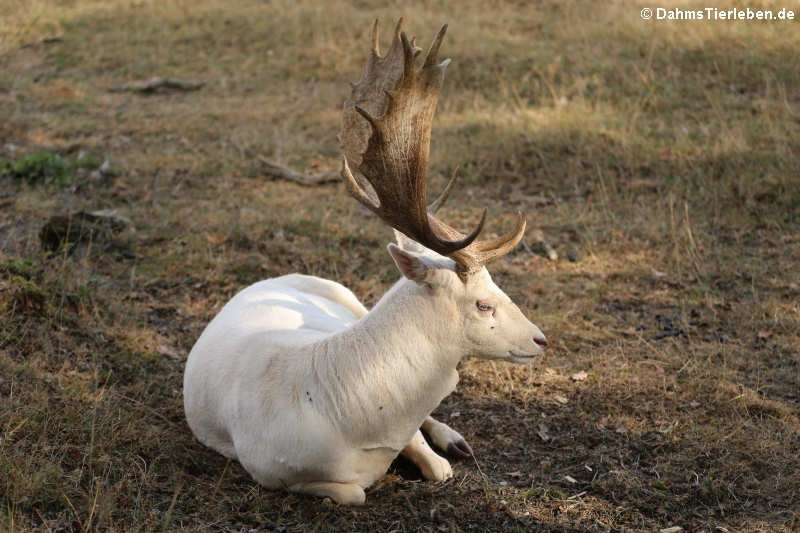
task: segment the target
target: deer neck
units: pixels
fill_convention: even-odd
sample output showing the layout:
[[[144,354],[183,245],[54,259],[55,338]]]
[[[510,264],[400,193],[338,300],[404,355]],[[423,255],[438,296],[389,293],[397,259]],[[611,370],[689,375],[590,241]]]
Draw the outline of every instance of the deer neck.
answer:
[[[447,303],[426,296],[423,289],[408,281],[401,281],[380,300],[375,308],[349,329],[318,342],[312,349],[312,378],[321,397],[316,407],[332,422],[366,447],[389,447],[399,450],[406,445],[424,419],[455,386],[458,379],[456,364],[465,355],[458,339],[453,336],[454,322],[458,318],[453,309],[447,309]]]

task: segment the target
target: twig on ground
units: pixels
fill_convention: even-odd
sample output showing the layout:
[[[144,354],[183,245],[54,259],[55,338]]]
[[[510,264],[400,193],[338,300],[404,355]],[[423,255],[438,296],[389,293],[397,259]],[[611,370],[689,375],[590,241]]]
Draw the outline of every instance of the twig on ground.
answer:
[[[315,186],[338,181],[339,177],[337,173],[327,173],[315,176],[308,175],[300,173],[288,167],[272,161],[261,155],[257,155],[258,160],[262,162],[265,167],[268,174],[276,178],[283,179],[297,183],[304,186]]]
[[[534,249],[523,239],[522,241],[524,249],[528,252],[535,255],[540,255],[552,261],[558,261],[558,254],[549,242],[545,239],[544,234],[539,228],[533,232],[533,241],[535,245]]]
[[[527,242],[527,240],[523,238],[521,241],[521,243],[525,251],[533,255],[536,255]]]
[[[110,89],[113,92],[121,92],[128,91],[132,92],[149,93],[165,90],[193,91],[201,88],[207,83],[204,81],[182,80],[169,77],[153,77],[147,80],[127,83]]]
[[[60,35],[44,37],[38,40],[22,44],[19,48],[27,48],[42,44],[48,44],[61,42],[65,39]]]

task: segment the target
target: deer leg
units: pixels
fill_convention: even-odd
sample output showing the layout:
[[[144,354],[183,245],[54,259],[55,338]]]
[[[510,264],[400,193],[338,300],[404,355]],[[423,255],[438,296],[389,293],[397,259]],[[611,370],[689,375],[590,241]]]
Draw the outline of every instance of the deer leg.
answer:
[[[312,482],[308,483],[302,483],[290,486],[289,490],[293,492],[304,493],[323,498],[328,497],[338,504],[347,505],[362,505],[365,501],[365,492],[361,486],[354,484],[331,482]]]
[[[473,455],[473,451],[471,447],[461,435],[447,425],[428,416],[423,423],[421,428],[431,439],[438,448],[453,456],[465,458]]]
[[[419,467],[425,479],[437,481],[443,481],[453,476],[452,470],[448,461],[434,452],[427,443],[422,433],[418,429],[411,441],[400,453]]]

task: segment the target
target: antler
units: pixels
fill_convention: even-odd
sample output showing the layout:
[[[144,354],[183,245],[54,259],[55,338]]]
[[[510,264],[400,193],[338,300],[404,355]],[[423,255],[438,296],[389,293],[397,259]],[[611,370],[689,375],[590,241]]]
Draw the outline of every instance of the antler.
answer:
[[[432,250],[450,257],[457,263],[460,274],[467,274],[508,253],[522,238],[526,226],[523,214],[519,214],[515,229],[507,235],[491,241],[475,241],[484,226],[486,212],[484,208],[480,223],[466,236],[436,217],[433,213],[443,202],[452,184],[451,180],[441,197],[431,204],[432,212],[426,205],[426,184],[431,128],[445,71],[450,59],[437,63],[438,51],[447,28],[443,25],[433,41],[421,68],[415,68],[416,57],[422,51],[401,31],[402,17],[398,22],[392,45],[384,57],[380,56],[378,40],[378,20],[373,27],[373,48],[359,82],[352,85],[351,95],[344,105],[340,139],[344,153],[342,176],[353,196],[394,228]]]

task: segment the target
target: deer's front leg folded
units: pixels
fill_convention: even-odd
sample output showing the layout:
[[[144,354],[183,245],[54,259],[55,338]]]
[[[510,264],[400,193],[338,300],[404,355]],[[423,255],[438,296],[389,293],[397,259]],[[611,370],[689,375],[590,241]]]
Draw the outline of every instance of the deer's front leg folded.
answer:
[[[354,484],[331,482],[311,482],[297,484],[289,487],[290,491],[308,494],[322,498],[329,497],[338,504],[347,505],[362,505],[365,501],[365,492],[361,486]]]
[[[465,458],[473,455],[473,451],[471,447],[461,435],[447,425],[428,416],[421,426],[421,428],[431,439],[435,446],[453,456]]]
[[[437,481],[443,481],[452,477],[453,473],[449,462],[444,458],[435,453],[426,442],[421,432],[418,429],[410,443],[402,450],[401,454],[419,467],[425,479]]]

